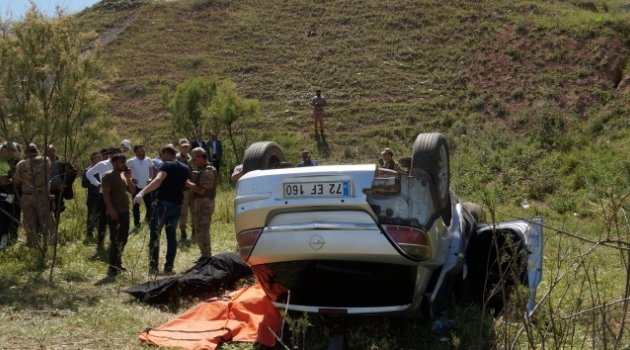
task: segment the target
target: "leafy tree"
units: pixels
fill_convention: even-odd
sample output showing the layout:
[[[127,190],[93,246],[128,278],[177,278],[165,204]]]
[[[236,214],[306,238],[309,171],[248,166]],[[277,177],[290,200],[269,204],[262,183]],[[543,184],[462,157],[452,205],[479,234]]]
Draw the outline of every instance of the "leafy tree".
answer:
[[[173,129],[177,134],[197,137],[205,134],[211,130],[216,133],[225,130],[237,164],[241,162],[240,155],[244,153],[250,133],[248,126],[255,121],[259,114],[258,101],[241,97],[236,93],[236,85],[228,79],[224,80],[218,80],[214,78],[197,77],[184,81],[178,85],[174,94],[168,100],[166,105],[172,116]]]
[[[86,149],[99,140],[102,128],[98,123],[101,118],[104,99],[98,90],[97,76],[100,72],[97,55],[92,52],[84,52],[87,42],[93,38],[80,32],[74,19],[59,12],[55,18],[47,18],[33,5],[22,21],[10,21],[0,22],[0,138],[25,144],[36,143],[43,152],[48,144],[54,143],[65,161],[72,162],[85,153]],[[42,249],[43,257],[46,252],[46,245]]]
[[[200,77],[187,80],[179,84],[174,94],[168,101],[166,106],[171,114],[172,118],[173,129],[177,134],[197,137],[206,133],[207,122],[204,112],[211,104],[216,93],[218,83],[215,78],[203,78]]]
[[[248,123],[256,120],[259,115],[259,105],[257,100],[253,99],[247,99],[239,96],[236,91],[236,84],[229,80],[223,80],[218,87],[216,96],[208,111],[211,118],[215,123],[226,129],[237,163],[241,163],[240,155],[243,154],[248,143],[248,128],[245,127]],[[236,127],[238,121],[241,121],[242,128]]]

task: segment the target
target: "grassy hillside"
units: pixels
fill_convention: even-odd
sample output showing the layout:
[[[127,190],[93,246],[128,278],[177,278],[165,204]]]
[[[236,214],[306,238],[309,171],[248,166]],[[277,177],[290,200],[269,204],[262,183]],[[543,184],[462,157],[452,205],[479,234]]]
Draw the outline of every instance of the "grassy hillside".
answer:
[[[290,159],[297,161],[299,149],[308,148],[321,163],[376,161],[382,147],[392,147],[398,156],[410,155],[412,142],[419,132],[438,131],[447,134],[454,152],[454,181],[457,185],[465,167],[486,167],[492,170],[480,181],[504,184],[522,198],[554,202],[546,197],[561,192],[588,192],[585,171],[572,172],[625,154],[628,118],[628,68],[630,14],[619,1],[489,1],[468,3],[455,1],[275,1],[136,1],[106,0],[78,15],[86,29],[98,30],[104,43],[102,58],[112,74],[105,81],[111,99],[110,110],[117,135],[155,146],[180,138],[170,131],[168,114],[161,101],[180,82],[191,77],[210,75],[235,80],[242,95],[260,100],[262,120],[244,121],[237,125],[249,135],[247,140],[274,139],[283,145]],[[322,139],[313,135],[309,103],[315,87],[321,87],[329,102],[326,137]],[[575,211],[586,198],[581,195],[573,204],[551,205],[563,212]],[[557,183],[530,186],[539,177],[557,179]],[[227,152],[228,169],[235,163],[233,150]],[[465,180],[459,190],[471,194]],[[490,149],[476,151],[482,141]],[[215,130],[226,140],[225,130]],[[475,135],[470,145],[466,135]],[[601,145],[616,151],[607,153]]]
[[[319,1],[306,3],[299,1],[196,1],[153,2],[105,1],[80,17],[103,34],[123,22],[127,26],[103,49],[103,59],[117,75],[109,81],[112,114],[139,133],[138,125],[146,120],[160,125],[167,116],[160,103],[162,89],[172,90],[177,83],[189,77],[211,74],[234,80],[244,95],[262,101],[265,134],[288,133],[300,138],[311,132],[308,103],[315,86],[321,86],[331,103],[329,121],[332,146],[350,144],[362,149],[360,156],[370,157],[375,149],[362,147],[369,137],[377,150],[390,135],[383,135],[383,129],[395,129],[398,136],[409,142],[419,130],[434,129],[448,131],[458,124],[474,122],[494,122],[513,130],[521,129],[541,109],[559,109],[564,118],[574,114],[587,118],[613,95],[627,58],[624,12],[612,3],[585,10],[578,2],[539,2],[533,1],[466,3],[443,1],[411,1],[384,3],[380,1]],[[137,8],[129,9],[129,3],[138,3]]]
[[[482,203],[492,218],[505,219],[543,215],[546,223],[545,277],[539,288],[539,307],[533,320],[524,320],[519,313],[494,320],[479,316],[479,309],[458,309],[452,312],[458,323],[449,334],[434,334],[425,321],[364,319],[342,325],[352,349],[437,348],[620,348],[630,346],[627,323],[630,273],[630,222],[627,217],[630,176],[630,118],[630,13],[621,1],[444,1],[416,0],[402,1],[186,0],[172,1],[104,0],[77,16],[84,29],[98,32],[103,43],[101,55],[109,73],[102,78],[110,99],[109,111],[114,121],[111,134],[156,148],[183,135],[173,135],[162,99],[181,82],[191,77],[211,75],[236,81],[240,95],[260,100],[262,120],[242,121],[239,126],[252,140],[271,139],[281,143],[291,160],[297,161],[299,149],[309,148],[321,164],[375,162],[384,146],[393,148],[397,158],[410,154],[416,134],[436,130],[447,135],[451,152],[452,188],[464,199]],[[79,245],[84,221],[81,198],[65,215],[61,266],[53,272],[55,283],[46,283],[47,276],[30,266],[29,253],[20,245],[0,255],[0,295],[8,296],[0,304],[0,347],[50,347],[50,338],[56,348],[139,348],[134,338],[144,325],[156,326],[188,305],[156,310],[129,301],[119,290],[145,278],[146,229],[131,238],[125,253],[130,272],[114,283],[92,287],[104,274],[104,264],[88,260],[92,248]],[[322,342],[340,326],[316,316],[290,324],[296,338],[286,341],[299,348],[326,348]],[[233,190],[227,186],[220,191],[220,215],[214,214],[213,245],[218,252],[234,249],[231,205]],[[321,87],[329,102],[326,138],[313,135],[309,104],[315,87]],[[176,268],[182,270],[195,259],[194,248],[179,255]],[[228,167],[234,164],[234,153],[227,151]]]

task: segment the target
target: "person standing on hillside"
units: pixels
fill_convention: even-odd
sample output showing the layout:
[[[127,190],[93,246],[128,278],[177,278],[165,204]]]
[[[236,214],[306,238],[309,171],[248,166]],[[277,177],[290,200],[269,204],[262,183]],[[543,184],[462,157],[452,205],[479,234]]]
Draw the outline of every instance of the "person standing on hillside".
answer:
[[[133,150],[135,156],[125,162],[129,170],[130,168],[132,180],[134,184],[136,193],[148,185],[150,181],[157,172],[155,167],[151,159],[147,158],[144,147],[143,145],[134,145]],[[134,203],[132,211],[133,213],[134,226],[135,230],[139,229],[141,224],[140,215],[140,205]],[[145,221],[150,223],[151,211],[151,196],[144,197],[145,212]]]
[[[316,96],[312,99],[311,103],[313,107],[313,116],[315,131],[316,135],[318,130],[318,126],[319,124],[319,129],[322,135],[324,134],[324,118],[325,114],[324,109],[327,103],[325,98],[321,94],[321,89],[316,89]]]
[[[126,193],[135,194],[135,186],[131,178],[131,173],[126,165],[126,156],[121,153],[112,156],[110,160],[112,166],[112,170],[107,172],[102,179],[102,187],[103,199],[107,208],[109,229],[110,233],[110,240],[108,276],[114,276],[125,270],[122,265],[121,259],[124,248],[127,242],[129,231],[129,198]]]
[[[202,257],[208,257],[212,256],[210,235],[211,219],[215,205],[214,200],[216,193],[217,178],[215,169],[208,160],[206,152],[203,148],[198,147],[191,151],[193,169],[190,189],[192,197],[193,217],[193,232]]]
[[[163,163],[154,179],[134,197],[134,201],[137,205],[143,200],[143,196],[153,191],[157,190],[156,200],[157,202],[155,210],[152,215],[150,232],[149,247],[150,262],[149,265],[150,272],[155,274],[158,270],[159,254],[159,237],[161,229],[165,226],[167,242],[166,261],[164,267],[164,273],[172,273],[177,249],[177,243],[176,230],[181,211],[183,199],[183,192],[185,185],[190,177],[190,169],[183,163],[176,161],[176,150],[171,146],[167,146],[161,149],[161,156]]]

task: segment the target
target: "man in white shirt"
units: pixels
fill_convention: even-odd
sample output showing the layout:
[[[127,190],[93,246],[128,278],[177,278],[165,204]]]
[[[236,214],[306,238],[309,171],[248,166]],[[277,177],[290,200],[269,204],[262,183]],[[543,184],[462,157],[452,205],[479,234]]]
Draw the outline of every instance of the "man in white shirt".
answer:
[[[125,162],[131,173],[131,177],[137,193],[148,184],[157,172],[152,160],[146,157],[145,150],[143,145],[135,145],[133,149],[135,156]],[[140,221],[140,204],[133,203],[133,210],[132,208],[135,229],[139,229],[141,224]],[[146,211],[145,218],[145,222],[150,222],[151,212],[152,196],[145,196],[143,199]]]
[[[104,160],[97,163],[86,171],[85,176],[92,185],[98,187],[100,193],[102,193],[101,180],[105,174],[113,168],[109,159],[114,153],[118,153],[118,149],[105,149],[101,151],[101,155]],[[104,245],[105,235],[105,231],[99,230],[97,237],[97,246],[95,255],[92,257],[95,259],[106,259],[106,251]],[[105,211],[105,204],[103,202],[100,208],[101,210]]]
[[[106,149],[101,152],[101,157],[102,155],[103,160],[97,163],[86,171],[86,176],[88,180],[91,184],[100,188],[102,176],[113,168],[111,163],[109,159],[112,154],[112,149]],[[102,187],[100,190],[102,194]],[[98,174],[98,177],[94,176]]]

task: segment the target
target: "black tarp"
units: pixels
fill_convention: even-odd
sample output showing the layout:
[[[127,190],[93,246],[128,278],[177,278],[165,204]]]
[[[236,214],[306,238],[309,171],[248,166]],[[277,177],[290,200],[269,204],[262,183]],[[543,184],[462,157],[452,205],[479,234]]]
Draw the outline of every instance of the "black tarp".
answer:
[[[207,258],[205,257],[198,260],[194,267],[188,270],[183,274],[150,281],[136,285],[123,291],[130,294],[142,301],[150,304],[169,303],[178,298],[187,297],[204,297],[211,296],[219,290],[224,288],[231,289],[236,281],[244,277],[252,276],[252,271],[237,253],[223,253]]]

